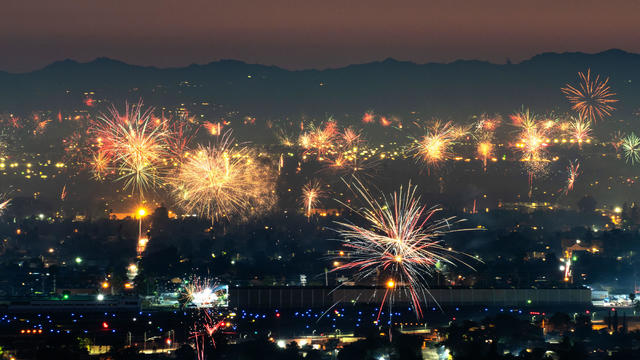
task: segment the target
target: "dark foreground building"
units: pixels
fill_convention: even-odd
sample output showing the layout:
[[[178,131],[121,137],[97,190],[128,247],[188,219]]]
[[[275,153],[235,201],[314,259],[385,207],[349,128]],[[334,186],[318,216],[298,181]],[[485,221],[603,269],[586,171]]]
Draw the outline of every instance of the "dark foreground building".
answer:
[[[335,304],[370,305],[381,304],[387,288],[361,287],[340,287],[336,289],[325,287],[234,287],[229,290],[231,308],[327,308]],[[493,306],[563,306],[578,305],[587,306],[591,305],[591,290],[586,288],[556,289],[488,289],[448,288],[446,289],[431,289],[424,297],[427,306]],[[407,293],[402,289],[394,289],[394,303],[411,303]]]

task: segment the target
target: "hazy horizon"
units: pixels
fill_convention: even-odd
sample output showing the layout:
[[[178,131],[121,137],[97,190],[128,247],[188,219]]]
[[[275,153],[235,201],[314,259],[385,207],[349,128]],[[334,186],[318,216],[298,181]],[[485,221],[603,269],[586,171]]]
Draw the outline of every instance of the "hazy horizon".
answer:
[[[269,2],[242,0],[231,2],[193,0],[179,2],[140,0],[123,6],[115,2],[79,2],[71,0],[50,1],[36,0],[28,2],[8,0],[0,13],[0,68],[12,72],[24,72],[39,68],[58,59],[71,58],[83,61],[104,56],[135,64],[173,67],[225,58],[278,66],[289,69],[326,68],[390,57],[417,62],[446,62],[458,59],[475,59],[501,63],[508,59],[517,62],[539,53],[576,51],[595,52],[613,47],[640,53],[640,45],[637,41],[637,15],[640,3],[621,0],[603,1],[556,1],[518,2],[503,0],[471,1],[429,1],[405,0],[392,4],[379,0],[341,2],[335,1],[304,1],[276,0]]]
[[[183,68],[194,65],[205,65],[222,61],[237,61],[252,65],[268,66],[272,66],[291,71],[319,70],[318,71],[343,68],[353,65],[357,65],[384,61],[390,59],[400,62],[410,62],[418,65],[433,64],[447,64],[454,63],[458,61],[477,61],[491,63],[489,64],[504,65],[509,61],[514,64],[518,64],[530,60],[535,57],[546,54],[576,54],[595,55],[611,51],[621,51],[630,54],[640,55],[640,51],[636,52],[618,48],[607,48],[600,50],[591,52],[587,51],[545,51],[534,54],[528,57],[517,60],[510,58],[506,58],[505,61],[493,61],[489,59],[471,58],[458,58],[447,61],[417,61],[390,56],[384,56],[380,58],[372,58],[361,61],[341,64],[333,66],[319,67],[308,67],[294,68],[275,64],[255,62],[237,58],[217,58],[207,61],[186,63],[179,65],[169,65],[165,66],[149,64],[144,64],[128,61],[120,58],[103,55],[85,59],[70,57],[55,59],[41,66],[32,69],[21,71],[14,71],[0,68],[0,71],[12,74],[23,74],[41,70],[53,64],[66,61],[73,61],[81,64],[93,62],[100,59],[107,59],[124,63],[131,66],[150,67],[160,69]]]

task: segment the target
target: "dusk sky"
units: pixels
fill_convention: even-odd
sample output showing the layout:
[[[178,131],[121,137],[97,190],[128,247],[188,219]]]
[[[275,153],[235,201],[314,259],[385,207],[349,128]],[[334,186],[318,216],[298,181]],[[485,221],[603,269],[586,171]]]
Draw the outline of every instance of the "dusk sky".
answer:
[[[527,1],[501,0],[418,0],[398,1],[366,0],[226,0],[137,0],[89,1],[67,0],[4,0],[0,10],[0,70],[23,72],[40,68],[54,61],[69,58],[85,61],[104,56],[140,65],[179,66],[222,59],[237,59],[249,62],[276,65],[292,69],[333,67],[382,59],[389,57],[418,62],[445,62],[457,59],[479,59],[502,63],[508,58],[516,62],[542,52],[584,51],[595,52],[613,48],[640,53],[640,34],[638,20],[640,0],[549,0]]]

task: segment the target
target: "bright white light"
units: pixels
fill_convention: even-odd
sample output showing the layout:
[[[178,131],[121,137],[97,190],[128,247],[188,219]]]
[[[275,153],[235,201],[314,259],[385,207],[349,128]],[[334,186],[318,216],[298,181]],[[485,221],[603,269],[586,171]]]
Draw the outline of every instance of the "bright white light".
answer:
[[[286,344],[284,340],[278,340],[276,343],[278,347],[283,348],[287,347],[286,346]]]
[[[193,293],[191,302],[197,306],[197,307],[201,307],[214,304],[217,301],[218,297],[212,289],[208,287],[200,291]]]
[[[99,301],[103,301],[104,299],[104,295],[102,294],[98,294],[97,296],[97,300]]]
[[[566,270],[565,269],[565,266],[564,265],[560,265],[559,269],[562,271]]]

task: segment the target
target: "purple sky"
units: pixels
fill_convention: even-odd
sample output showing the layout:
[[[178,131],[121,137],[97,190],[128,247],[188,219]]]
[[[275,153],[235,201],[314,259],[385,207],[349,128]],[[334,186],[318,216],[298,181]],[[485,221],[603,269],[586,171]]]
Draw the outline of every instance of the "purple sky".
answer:
[[[96,57],[105,56],[140,65],[181,66],[227,58],[280,66],[293,69],[333,67],[393,57],[418,62],[444,62],[462,58],[504,62],[507,57],[516,62],[545,51],[565,52],[570,51],[598,52],[612,47],[640,53],[640,0],[394,0],[225,0],[3,0],[0,6],[0,69],[15,72],[29,71],[66,57],[86,62]]]

